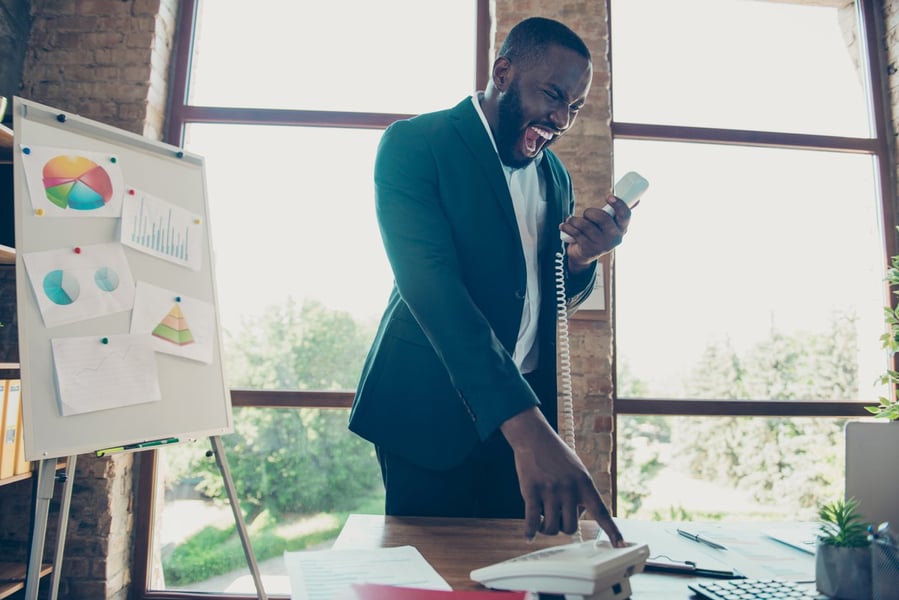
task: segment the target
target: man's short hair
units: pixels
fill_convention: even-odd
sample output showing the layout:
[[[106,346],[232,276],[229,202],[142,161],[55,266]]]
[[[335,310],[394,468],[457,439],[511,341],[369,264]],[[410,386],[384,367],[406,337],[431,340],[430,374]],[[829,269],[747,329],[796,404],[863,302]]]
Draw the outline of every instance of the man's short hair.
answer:
[[[545,56],[548,48],[555,45],[570,49],[592,62],[591,54],[581,37],[565,25],[560,22],[551,19],[539,17],[533,17],[521,21],[512,28],[498,52],[498,57],[506,57],[510,62],[526,65],[532,64]]]

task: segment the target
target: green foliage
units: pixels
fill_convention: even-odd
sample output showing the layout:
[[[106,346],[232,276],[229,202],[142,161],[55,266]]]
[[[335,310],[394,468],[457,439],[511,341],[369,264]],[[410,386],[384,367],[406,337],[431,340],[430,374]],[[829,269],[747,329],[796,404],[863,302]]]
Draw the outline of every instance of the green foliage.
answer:
[[[863,521],[858,511],[859,502],[853,498],[843,499],[839,498],[831,502],[823,504],[819,510],[819,517],[820,525],[818,537],[820,543],[833,546],[844,547],[867,547],[869,543],[867,530],[869,525]]]
[[[237,388],[266,389],[314,390],[330,391],[355,389],[364,359],[374,334],[374,324],[363,325],[356,322],[348,313],[330,310],[316,301],[305,301],[301,308],[289,297],[284,305],[270,307],[264,316],[244,323],[242,331],[235,336],[228,336],[225,343],[225,362],[229,386]]]
[[[823,498],[832,496],[840,486],[843,466],[834,459],[832,449],[842,442],[844,424],[842,420],[809,418],[795,419],[750,417],[675,418],[672,427],[672,453],[686,471],[698,477],[747,491],[761,504],[772,506],[799,506],[812,515]],[[857,343],[854,315],[834,315],[830,331],[817,333],[806,332],[788,336],[773,329],[768,339],[740,354],[726,341],[709,347],[686,383],[688,396],[709,399],[747,399],[818,400],[853,397],[857,386],[854,355]]]
[[[372,445],[347,430],[347,411],[340,409],[299,409],[235,408],[235,433],[221,437],[238,496],[251,518],[266,509],[276,515],[291,513],[307,514],[322,511],[345,510],[358,502],[358,498],[369,495],[380,484],[380,473]],[[207,459],[196,467],[203,476],[198,488],[209,497],[222,496],[223,482],[217,467],[212,459]]]
[[[163,558],[163,567],[168,585],[181,586],[208,579],[217,575],[246,567],[246,558],[234,523],[224,527],[208,526],[179,546],[169,555]],[[282,555],[286,551],[297,551],[333,539],[339,532],[346,520],[347,513],[329,516],[325,524],[293,536],[289,535],[290,528],[279,527],[278,522],[268,514],[260,515],[249,529],[249,534],[256,559],[261,561]]]
[[[620,415],[616,421],[617,435],[616,439],[617,449],[617,514],[624,516],[636,515],[640,511],[644,500],[651,492],[650,483],[664,465],[659,454],[660,448],[670,440],[670,432],[667,418],[654,415]],[[622,361],[618,366],[617,397],[639,397],[648,395],[648,387],[645,382],[635,376],[627,363]]]
[[[899,372],[889,368],[879,379],[880,383],[889,384],[890,397],[880,397],[878,405],[865,407],[867,411],[876,417],[894,421],[899,419],[899,400],[897,400],[897,390],[899,390]],[[882,347],[888,352],[890,357],[894,357],[899,351],[899,305],[896,309],[888,305],[884,310],[887,331],[881,337]],[[893,256],[891,260],[891,266],[887,271],[886,279],[893,295],[899,295],[899,290],[896,289],[899,284],[899,256]]]
[[[348,431],[346,409],[302,409],[234,408],[235,432],[221,438],[239,497],[250,521],[265,510],[275,515],[291,513],[306,514],[322,511],[345,510],[380,485],[380,472],[372,445]],[[307,302],[300,308],[290,298],[283,306],[271,308],[264,317],[244,324],[243,331],[226,344],[226,362],[230,387],[262,389],[329,390],[348,390],[354,388],[374,330],[363,328],[345,313],[328,310],[319,303]],[[214,460],[195,452],[181,463],[181,473],[199,475],[198,490],[211,497],[221,497],[224,484]]]

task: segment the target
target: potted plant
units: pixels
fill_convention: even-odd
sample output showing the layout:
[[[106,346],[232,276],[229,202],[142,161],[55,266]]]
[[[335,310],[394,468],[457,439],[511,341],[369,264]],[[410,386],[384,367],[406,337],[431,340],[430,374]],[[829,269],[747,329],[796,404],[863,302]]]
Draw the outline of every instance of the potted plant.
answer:
[[[817,591],[831,598],[837,598],[849,600],[867,600],[871,598],[872,588],[871,552],[868,531],[868,524],[863,521],[858,511],[859,503],[851,497],[844,500],[838,499],[820,507],[818,516],[820,524],[817,540],[815,573]]]

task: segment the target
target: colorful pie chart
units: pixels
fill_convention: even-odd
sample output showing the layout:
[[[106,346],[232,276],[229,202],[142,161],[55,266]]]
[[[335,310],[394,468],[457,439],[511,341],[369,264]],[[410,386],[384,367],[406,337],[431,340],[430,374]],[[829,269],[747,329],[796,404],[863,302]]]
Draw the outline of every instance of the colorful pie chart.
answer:
[[[77,299],[80,294],[80,286],[76,277],[62,270],[55,270],[48,273],[43,280],[43,290],[46,295],[53,303],[64,306],[71,304]]]
[[[68,208],[86,211],[104,207],[112,199],[113,187],[109,176],[104,168],[84,156],[60,155],[49,160],[43,167],[43,183],[48,200],[63,209]]]

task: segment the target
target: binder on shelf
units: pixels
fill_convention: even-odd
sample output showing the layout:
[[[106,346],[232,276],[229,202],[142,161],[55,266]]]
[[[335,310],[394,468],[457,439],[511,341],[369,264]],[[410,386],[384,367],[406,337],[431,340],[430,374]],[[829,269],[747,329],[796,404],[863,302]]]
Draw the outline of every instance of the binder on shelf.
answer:
[[[18,387],[18,392],[20,397],[17,421],[16,450],[14,464],[14,474],[18,475],[30,472],[32,467],[31,462],[25,459],[24,437],[23,416],[23,403],[21,399],[21,380],[15,380]]]
[[[6,399],[4,405],[2,440],[2,455],[0,455],[0,479],[10,477],[15,474],[16,442],[21,402],[20,389],[20,380],[8,379],[6,383]]]

